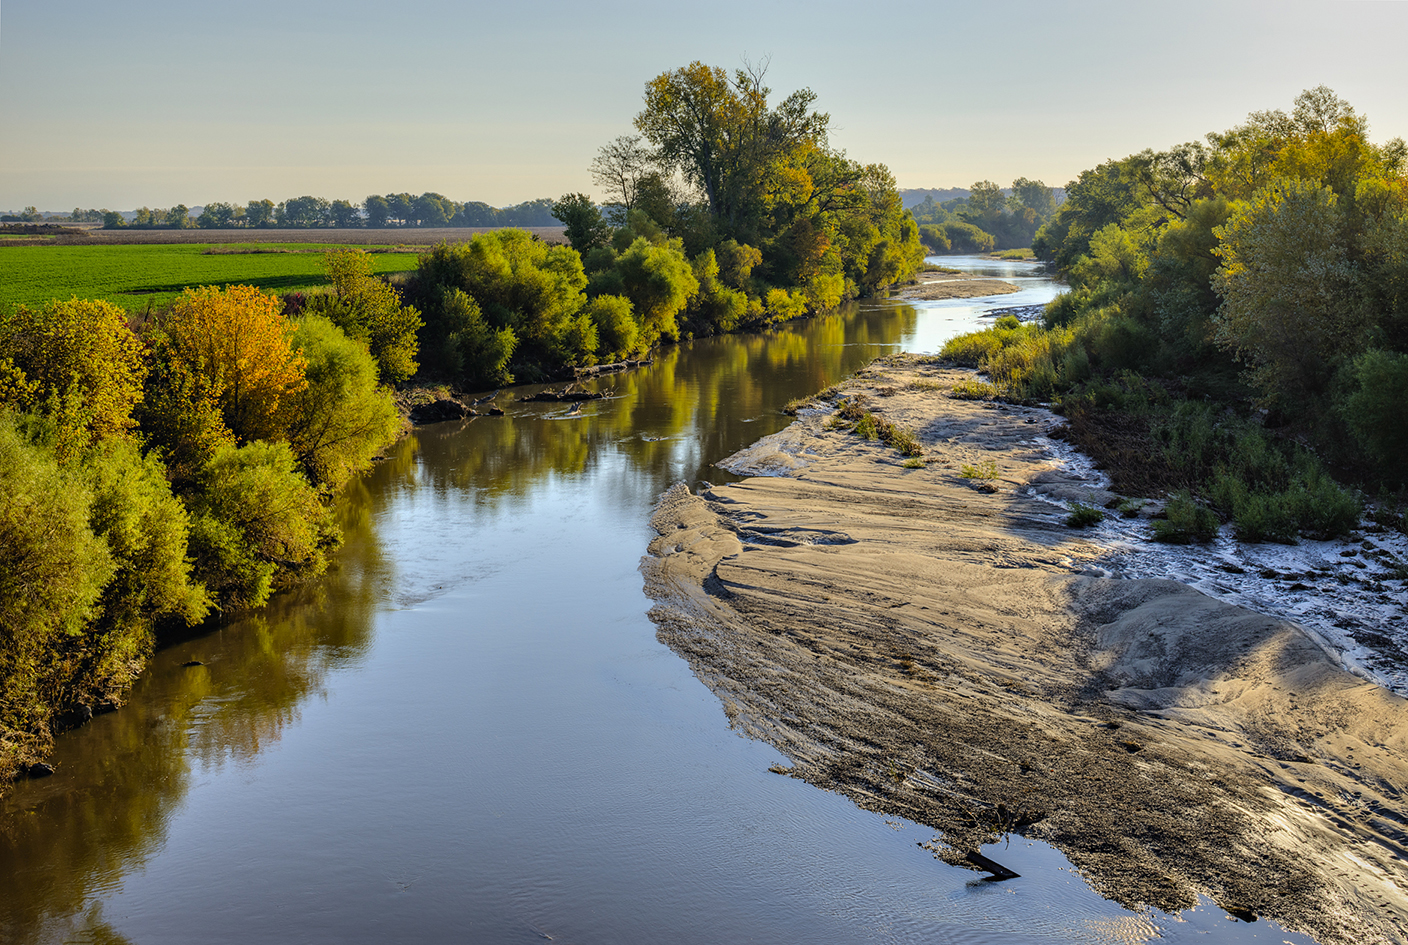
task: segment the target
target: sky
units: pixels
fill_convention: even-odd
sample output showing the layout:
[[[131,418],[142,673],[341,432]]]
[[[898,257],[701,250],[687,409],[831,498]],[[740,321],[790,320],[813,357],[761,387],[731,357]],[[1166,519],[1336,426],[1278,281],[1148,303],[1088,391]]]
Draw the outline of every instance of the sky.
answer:
[[[1236,125],[1254,110],[1289,109],[1301,90],[1327,84],[1369,119],[1374,140],[1408,136],[1408,0],[1183,0],[1179,2],[886,2],[726,0],[684,5],[630,0],[373,3],[356,0],[238,0],[216,3],[162,0],[0,0],[0,209],[136,208],[312,195],[359,202],[371,193],[431,191],[499,206],[576,191],[596,194],[587,167],[601,145],[631,128],[649,78],[696,60],[730,69],[765,59],[775,100],[806,86],[831,118],[831,143],[859,161],[887,163],[901,188],[966,186],[984,178],[1006,185],[1019,175],[1059,186],[1106,159],[1168,146]]]

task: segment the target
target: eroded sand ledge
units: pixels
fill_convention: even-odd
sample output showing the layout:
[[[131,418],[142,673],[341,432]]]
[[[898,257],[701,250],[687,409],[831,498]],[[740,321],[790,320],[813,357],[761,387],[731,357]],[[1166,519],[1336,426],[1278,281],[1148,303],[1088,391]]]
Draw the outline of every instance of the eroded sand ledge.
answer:
[[[1325,942],[1403,942],[1408,924],[1408,825],[1401,792],[1408,783],[1408,703],[1347,672],[1295,624],[1221,603],[1173,581],[1096,578],[1104,551],[1063,525],[1065,510],[1050,500],[1108,498],[1057,466],[1042,437],[1055,418],[1043,411],[953,399],[946,389],[972,374],[904,356],[879,361],[844,385],[842,394],[867,397],[870,409],[917,432],[925,446],[926,468],[910,470],[893,450],[826,426],[834,401],[731,459],[735,471],[769,474],[693,495],[681,484],[664,495],[652,522],[658,534],[642,564],[659,634],[719,696],[732,725],[777,747],[793,761],[792,776],[844,793],[864,808],[905,816],[940,831],[939,854],[951,862],[1007,830],[1047,840],[1065,852],[1098,891],[1130,907],[1187,908],[1201,890],[1227,909],[1264,915]],[[995,462],[997,491],[982,491],[960,469]]]

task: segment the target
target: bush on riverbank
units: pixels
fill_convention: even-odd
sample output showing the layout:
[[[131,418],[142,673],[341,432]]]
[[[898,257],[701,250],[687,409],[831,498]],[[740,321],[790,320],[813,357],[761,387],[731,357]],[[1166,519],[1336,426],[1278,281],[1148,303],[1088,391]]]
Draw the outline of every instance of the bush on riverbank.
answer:
[[[1138,494],[1187,490],[1189,502],[1206,502],[1246,540],[1283,540],[1344,534],[1355,526],[1362,503],[1327,472],[1372,491],[1402,491],[1408,485],[1400,455],[1408,446],[1398,407],[1408,393],[1408,252],[1408,148],[1400,139],[1373,145],[1364,118],[1323,86],[1300,95],[1292,113],[1256,112],[1243,126],[1160,153],[1148,151],[1083,172],[1032,247],[1070,282],[1071,289],[1048,306],[1043,327],[1000,325],[950,343],[946,355],[987,372],[1005,397],[1060,401],[1068,415],[1071,439],[1107,464],[1120,489]],[[1206,531],[1169,525],[1169,534]]]

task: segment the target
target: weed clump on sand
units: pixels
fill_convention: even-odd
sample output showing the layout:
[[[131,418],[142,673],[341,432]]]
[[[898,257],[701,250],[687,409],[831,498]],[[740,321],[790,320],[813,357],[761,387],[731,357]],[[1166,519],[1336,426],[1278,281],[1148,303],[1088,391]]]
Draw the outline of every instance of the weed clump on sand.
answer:
[[[949,396],[955,399],[968,400],[992,400],[998,396],[998,391],[995,385],[975,379],[967,379],[954,385],[949,392]]]
[[[1104,518],[1104,513],[1097,507],[1081,503],[1074,503],[1071,511],[1064,521],[1069,528],[1086,528],[1099,524]]]
[[[997,480],[999,476],[995,461],[989,460],[977,465],[963,464],[960,468],[960,477],[965,479],[992,482]]]
[[[866,410],[864,400],[858,396],[845,400],[837,412],[828,422],[829,429],[843,427],[848,422],[853,424],[852,432],[868,441],[881,441],[906,457],[917,457],[923,454],[922,444],[912,432],[879,415]]]
[[[901,464],[903,468],[916,469],[925,468],[926,464],[925,460],[919,457],[910,457]]]

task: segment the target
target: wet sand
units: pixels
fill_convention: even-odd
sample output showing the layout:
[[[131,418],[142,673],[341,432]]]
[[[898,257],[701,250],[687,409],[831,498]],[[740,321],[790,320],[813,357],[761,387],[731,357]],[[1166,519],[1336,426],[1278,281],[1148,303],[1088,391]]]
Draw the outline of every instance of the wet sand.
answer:
[[[914,431],[925,445],[924,468],[906,468],[896,451],[833,426],[835,398],[800,412],[798,422],[720,464],[754,478],[692,495],[682,484],[664,495],[652,522],[658,534],[642,564],[659,634],[718,695],[733,726],[775,745],[792,760],[783,773],[845,794],[862,807],[904,816],[936,828],[935,855],[960,866],[977,847],[1011,831],[1047,841],[1063,851],[1099,892],[1129,907],[1189,908],[1201,891],[1234,914],[1266,916],[1327,943],[1403,942],[1408,924],[1408,823],[1401,793],[1408,783],[1408,716],[1405,701],[1342,668],[1334,654],[1294,623],[1224,604],[1173,581],[1100,578],[1105,549],[1065,526],[1063,501],[1103,505],[1114,496],[1062,467],[1042,442],[1057,419],[1045,411],[951,398],[947,388],[973,375],[913,356],[879,360],[833,394],[863,397],[868,409]]]

